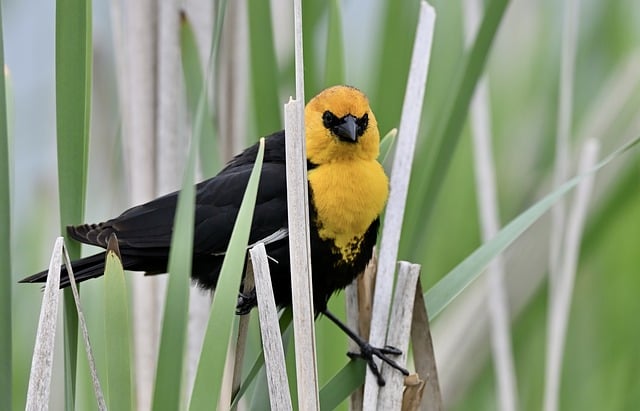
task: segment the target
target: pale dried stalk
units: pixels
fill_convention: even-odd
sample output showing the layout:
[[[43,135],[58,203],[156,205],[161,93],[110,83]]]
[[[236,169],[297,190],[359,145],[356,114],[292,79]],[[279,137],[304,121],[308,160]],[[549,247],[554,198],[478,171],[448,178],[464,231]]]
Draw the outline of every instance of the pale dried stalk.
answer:
[[[489,90],[487,77],[483,76],[479,81],[470,107],[474,162],[479,218],[481,224],[482,238],[485,242],[494,237],[500,228],[495,169],[492,153]],[[499,409],[503,411],[515,411],[517,407],[517,386],[511,340],[510,318],[507,292],[504,277],[504,261],[502,255],[498,255],[487,269],[487,300],[491,329],[491,345],[497,382],[496,387]],[[466,43],[469,44],[476,34],[480,20],[482,5],[479,0],[467,0],[464,7]]]
[[[421,4],[409,76],[406,89],[396,148],[390,182],[390,194],[385,216],[385,221],[382,233],[371,328],[369,342],[374,346],[384,346],[395,267],[410,175],[420,119],[429,64],[435,19],[435,10],[423,0]],[[379,388],[376,377],[368,369],[365,384],[364,409],[371,410],[376,409]]]
[[[552,293],[551,309],[549,313],[548,326],[544,411],[554,411],[558,409],[561,369],[564,343],[566,335],[570,307],[575,279],[575,275],[580,248],[580,242],[588,209],[589,200],[592,190],[595,176],[593,174],[585,178],[578,186],[573,205],[567,221],[566,234],[562,249],[562,259],[556,283],[556,291]],[[579,174],[583,174],[596,164],[599,150],[599,143],[595,140],[587,140],[583,148],[580,160]]]
[[[58,313],[60,291],[59,287],[63,248],[63,237],[58,237],[55,242],[50,262],[48,274],[43,296],[31,368],[25,409],[29,411],[39,410],[47,407],[50,395],[50,386],[53,363],[53,357],[55,342],[57,313]]]
[[[116,64],[118,79],[119,100],[123,127],[124,156],[127,173],[131,204],[140,204],[156,196],[155,161],[156,113],[157,101],[156,88],[157,34],[155,25],[157,14],[157,3],[150,0],[128,2],[118,1],[111,2],[114,25],[113,35],[116,53]],[[138,409],[144,411],[150,409],[155,376],[156,362],[159,347],[161,303],[163,293],[160,285],[165,279],[132,276],[130,280],[132,286],[134,358],[136,373],[136,402]]]
[[[390,320],[389,332],[387,338],[387,344],[401,350],[402,354],[394,359],[400,366],[406,366],[407,357],[414,305],[416,285],[420,274],[420,265],[402,261],[398,262],[398,276]],[[385,390],[380,390],[378,401],[378,409],[385,410],[396,410],[401,408],[404,382],[405,376],[384,362],[380,373],[386,382]]]
[[[461,298],[465,304],[455,304],[442,314],[442,318],[432,330],[435,337],[438,362],[448,366],[440,372],[441,386],[445,401],[466,390],[473,382],[475,377],[484,369],[486,353],[477,349],[489,338],[487,316],[481,311],[485,300],[483,283],[469,288]],[[623,144],[636,136],[640,125],[639,116],[634,116],[635,124],[630,124],[621,108],[636,110],[638,105],[631,98],[638,93],[640,78],[637,74],[640,69],[640,52],[631,55],[616,67],[604,83],[601,92],[591,103],[584,120],[578,127],[577,141],[579,145],[588,138],[598,138],[608,151]],[[507,284],[514,315],[522,311],[542,284],[548,269],[540,265],[539,261],[548,261],[549,255],[548,245],[549,225],[545,222],[533,226],[506,251]],[[611,186],[607,182],[615,181],[627,167],[633,165],[633,160],[622,157],[597,173],[599,184],[594,188],[593,201],[594,205],[605,199]],[[613,124],[629,124],[629,129],[612,133]],[[550,181],[541,181],[539,193],[548,193]],[[578,158],[577,150],[572,149],[572,158]],[[460,338],[462,334],[466,337],[462,343]]]
[[[306,160],[304,138],[303,112],[304,106],[302,101],[293,100],[285,105],[286,162],[287,170],[288,218],[291,272],[297,274],[291,276],[293,317],[299,410],[315,410],[319,409],[314,320],[313,298],[310,257]]]
[[[563,260],[563,253],[572,252],[565,248],[567,239],[566,207],[564,199],[560,199],[551,211],[551,220],[549,244],[549,281],[548,326],[547,367],[546,371],[544,408],[548,411],[556,410],[559,390],[559,383],[561,349],[565,331],[557,328],[563,326],[557,323],[563,315],[557,303],[567,297],[559,296],[560,300],[556,297],[559,292],[571,294],[571,290],[561,290],[559,284],[564,276],[575,275],[564,273],[565,256]],[[580,5],[578,0],[566,0],[564,6],[561,61],[559,85],[559,99],[557,133],[556,140],[556,155],[554,167],[553,186],[557,187],[568,178],[570,163],[570,142],[573,102],[573,91],[577,42],[577,31]]]
[[[313,299],[310,254],[308,189],[307,180],[304,114],[304,76],[302,30],[302,11],[301,0],[294,0],[294,35],[296,98],[285,105],[285,138],[286,160],[288,221],[290,252],[290,271],[297,274],[291,276],[293,318],[298,396],[298,409],[311,411],[319,409],[319,399],[317,373]]]
[[[248,101],[249,91],[249,75],[248,30],[247,1],[232,1],[227,3],[220,41],[215,86],[215,101],[216,121],[218,128],[218,143],[224,158],[231,158],[243,149],[247,145],[248,125],[246,108],[252,104]]]
[[[570,142],[573,102],[573,92],[577,43],[578,20],[580,7],[579,0],[565,0],[564,6],[561,61],[559,84],[559,94],[558,117],[556,141],[556,155],[554,167],[553,187],[557,187],[568,179],[570,164]],[[558,276],[565,225],[565,201],[561,198],[551,210],[551,225],[549,265],[550,292],[553,296]]]
[[[262,341],[269,392],[270,405],[272,410],[292,410],[292,405],[286,368],[282,339],[279,328],[278,316],[269,271],[268,259],[264,245],[260,243],[254,247],[250,251],[255,277],[255,287],[258,304],[258,309]]]

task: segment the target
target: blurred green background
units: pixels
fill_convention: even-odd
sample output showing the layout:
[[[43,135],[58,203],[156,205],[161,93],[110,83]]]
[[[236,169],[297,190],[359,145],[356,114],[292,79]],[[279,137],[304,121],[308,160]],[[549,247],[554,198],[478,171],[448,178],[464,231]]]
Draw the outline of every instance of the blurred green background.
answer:
[[[635,152],[624,155],[598,175],[583,238],[568,329],[561,382],[560,409],[632,410],[640,403],[640,335],[635,313],[639,312],[640,170]],[[41,294],[38,286],[18,285],[14,281],[47,266],[51,246],[59,233],[55,141],[54,31],[55,10],[53,2],[3,1],[5,62],[9,72],[10,163],[12,167],[12,235],[13,409],[23,408]],[[564,3],[551,0],[535,2],[514,0],[508,5],[490,49],[486,70],[489,83],[493,146],[502,223],[506,224],[551,189],[557,119]],[[465,51],[463,28],[464,1],[432,1],[437,17],[425,103],[399,258],[422,264],[422,280],[426,290],[481,244],[478,223],[470,130],[465,124],[437,196],[429,199],[419,187],[434,149],[431,138],[435,125],[444,118],[447,101],[458,92],[454,80],[463,66]],[[282,106],[293,92],[292,21],[289,2],[272,0],[270,21],[265,1],[229,2],[221,43],[212,104],[219,143],[218,155],[226,159],[241,148],[282,127]],[[571,131],[571,168],[574,175],[578,152],[586,137],[600,140],[602,157],[640,133],[640,2],[629,0],[580,0]],[[345,82],[363,90],[370,98],[382,135],[398,126],[417,19],[418,1],[348,0],[340,2]],[[113,8],[124,4],[98,1],[93,3],[94,57],[92,116],[86,213],[88,223],[108,219],[132,204],[127,184],[118,79],[116,60],[129,57],[114,38]],[[511,247],[505,255],[520,409],[536,410],[542,407],[547,319],[547,268],[550,222],[544,218]],[[446,407],[461,410],[497,409],[482,278],[433,323],[434,342]],[[328,84],[326,67],[330,1],[303,1],[306,96],[307,100]],[[317,325],[320,385],[346,364],[346,337],[321,318]],[[82,286],[92,340],[99,347],[102,330],[100,279]],[[209,50],[212,19],[197,15],[204,10],[211,17],[211,4],[187,0],[180,5],[205,34],[196,36],[202,50]],[[182,95],[175,102],[187,120],[186,98]],[[340,312],[344,298],[334,297],[334,310]],[[431,215],[425,217],[422,210],[433,207]],[[188,140],[188,126],[179,130]],[[89,397],[85,407],[95,406]]]

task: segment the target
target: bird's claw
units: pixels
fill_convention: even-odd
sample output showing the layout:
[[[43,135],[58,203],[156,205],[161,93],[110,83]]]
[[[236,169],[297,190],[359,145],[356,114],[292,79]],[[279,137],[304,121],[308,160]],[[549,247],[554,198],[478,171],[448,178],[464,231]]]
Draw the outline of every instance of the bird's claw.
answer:
[[[253,308],[257,306],[257,299],[255,287],[248,292],[244,293],[238,293],[238,301],[236,307],[236,315],[245,315],[249,313]]]
[[[365,343],[360,346],[360,353],[348,352],[347,354],[351,359],[360,358],[366,361],[371,371],[375,375],[379,386],[383,386],[387,383],[382,376],[378,367],[374,360],[374,356],[379,358],[390,366],[401,372],[405,376],[409,375],[409,372],[395,361],[387,357],[390,355],[396,356],[402,354],[402,351],[394,347],[388,345],[382,348],[374,347],[367,343]]]

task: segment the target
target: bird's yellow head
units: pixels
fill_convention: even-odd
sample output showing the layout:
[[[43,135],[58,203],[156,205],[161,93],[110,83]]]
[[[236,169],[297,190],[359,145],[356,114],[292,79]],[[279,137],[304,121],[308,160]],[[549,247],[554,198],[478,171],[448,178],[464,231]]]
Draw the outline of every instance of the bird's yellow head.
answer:
[[[308,160],[318,165],[336,161],[353,160],[375,160],[379,153],[379,142],[380,138],[376,119],[369,105],[368,99],[362,92],[355,88],[347,86],[335,86],[326,89],[309,101],[305,109],[306,142],[307,156]]]

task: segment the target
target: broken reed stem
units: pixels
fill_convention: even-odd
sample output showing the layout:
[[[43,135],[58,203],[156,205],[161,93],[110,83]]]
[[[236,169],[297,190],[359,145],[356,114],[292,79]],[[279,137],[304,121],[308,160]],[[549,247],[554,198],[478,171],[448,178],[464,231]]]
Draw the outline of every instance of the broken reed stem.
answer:
[[[406,377],[404,382],[405,386],[405,389],[403,393],[402,400],[401,411],[412,411],[419,410],[423,396],[425,381],[421,379],[418,374],[414,373]]]
[[[420,274],[420,265],[401,261],[398,264],[398,276],[393,303],[387,340],[387,344],[397,348],[402,351],[401,355],[393,358],[399,365],[406,366],[415,296],[416,285]],[[396,410],[401,408],[402,402],[402,396],[405,376],[393,368],[384,363],[380,372],[386,383],[384,390],[380,390],[378,401],[378,409],[387,410]]]
[[[281,334],[280,333],[277,310],[270,278],[268,259],[265,247],[262,242],[253,247],[250,251],[254,274],[259,317],[269,394],[270,405],[272,410],[292,410],[292,405]]]
[[[287,197],[291,272],[297,274],[291,276],[294,335],[299,409],[308,410],[318,410],[319,406],[314,322],[313,295],[311,273],[307,182],[304,128],[304,105],[302,101],[293,100],[285,105],[286,164],[287,174]]]
[[[58,237],[55,242],[49,266],[42,302],[34,350],[33,354],[25,409],[30,411],[40,409],[49,403],[51,376],[52,372],[57,316],[60,292],[59,288],[63,249],[63,237]]]

